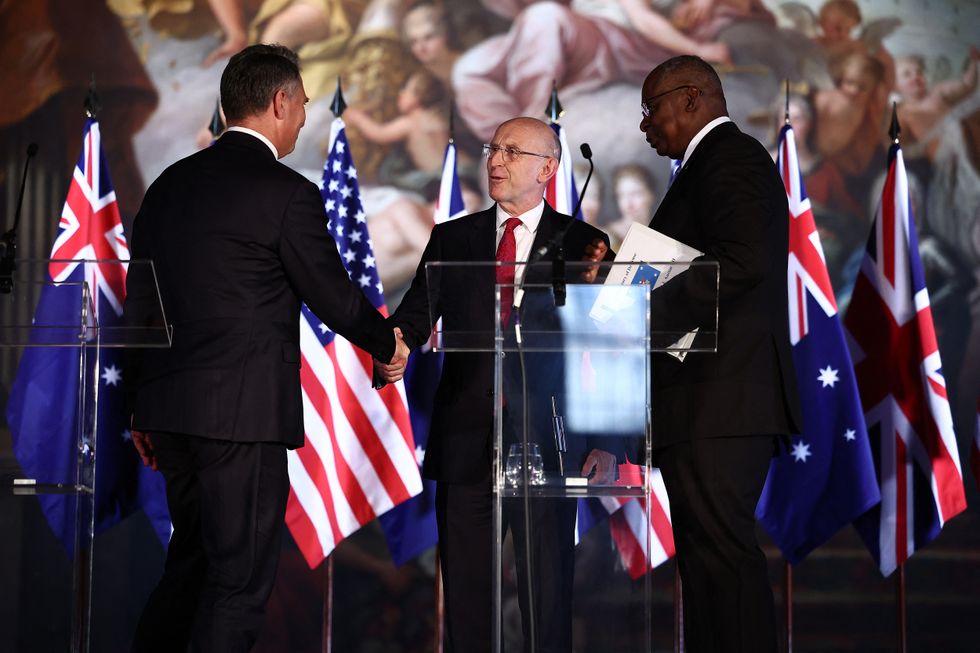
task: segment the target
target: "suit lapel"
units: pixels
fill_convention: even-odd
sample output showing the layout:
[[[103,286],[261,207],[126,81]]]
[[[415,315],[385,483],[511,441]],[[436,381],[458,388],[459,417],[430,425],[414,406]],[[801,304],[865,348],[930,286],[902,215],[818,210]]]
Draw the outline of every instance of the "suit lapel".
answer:
[[[545,201],[544,209],[535,234],[531,249],[531,255],[542,246],[550,242],[553,237],[565,226],[565,222],[555,210]],[[552,250],[547,258],[551,258],[555,255]]]
[[[493,262],[496,257],[496,244],[495,240],[496,226],[496,217],[495,206],[475,215],[468,237],[465,255],[462,260],[477,262]],[[472,295],[475,306],[476,315],[493,315],[495,274],[493,270],[481,266],[473,271],[472,280],[473,284]]]

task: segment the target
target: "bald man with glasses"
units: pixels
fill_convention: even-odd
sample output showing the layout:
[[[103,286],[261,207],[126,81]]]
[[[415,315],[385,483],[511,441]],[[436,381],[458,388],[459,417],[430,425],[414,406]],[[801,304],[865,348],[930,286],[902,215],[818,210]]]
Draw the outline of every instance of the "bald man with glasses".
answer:
[[[514,282],[515,266],[500,266],[494,275],[485,268],[442,276],[436,306],[431,307],[425,266],[427,262],[527,261],[533,252],[569,225],[562,243],[566,260],[582,260],[587,245],[596,239],[608,246],[608,236],[591,226],[555,211],[543,198],[546,185],[555,174],[562,154],[557,136],[547,124],[532,118],[518,118],[502,123],[484,149],[492,208],[435,226],[410,289],[390,320],[401,332],[412,350],[428,340],[435,319],[442,317],[445,332],[479,332],[487,335],[486,348],[493,349],[494,311],[494,285]],[[447,352],[437,392],[422,475],[437,482],[436,504],[440,554],[446,600],[447,651],[457,653],[490,652],[492,627],[492,546],[491,448],[493,439],[494,361],[493,352]],[[532,511],[535,526],[532,538],[538,651],[564,653],[571,651],[571,582],[573,577],[575,501],[550,501],[547,510]],[[529,373],[531,430],[539,433],[546,472],[558,470],[550,428],[550,404],[542,406],[538,395],[554,392],[563,372],[554,365],[559,356],[529,353]],[[589,438],[568,438],[567,467],[604,481],[615,477],[616,456],[592,446]],[[514,533],[522,614],[527,614],[523,557],[523,513],[505,505],[504,521]],[[401,367],[378,365],[377,372],[391,383],[401,377]],[[508,320],[512,296],[502,291],[503,320]],[[520,398],[510,397],[504,410],[516,412]]]

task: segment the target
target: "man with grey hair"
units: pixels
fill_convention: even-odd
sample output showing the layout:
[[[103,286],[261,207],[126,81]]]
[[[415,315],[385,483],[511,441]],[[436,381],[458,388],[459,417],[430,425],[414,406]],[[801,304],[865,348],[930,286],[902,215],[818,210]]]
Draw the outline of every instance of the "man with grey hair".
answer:
[[[729,118],[721,81],[711,66],[695,56],[678,56],[663,63],[648,75],[642,87],[640,128],[659,155],[682,161],[680,170],[649,226],[703,252],[702,260],[718,262],[720,278],[717,294],[715,273],[705,274],[694,268],[667,283],[653,294],[654,325],[683,333],[696,326],[712,331],[717,318],[717,352],[689,354],[683,362],[667,355],[654,356],[651,381],[654,464],[661,468],[670,503],[674,538],[683,591],[685,643],[689,653],[776,653],[775,616],[765,557],[756,540],[754,512],[766,478],[776,442],[799,430],[800,409],[789,339],[787,298],[788,210],[786,193],[769,153],[757,140],[741,132]]]
[[[133,645],[135,651],[233,653],[247,653],[256,639],[276,572],[289,485],[285,451],[303,446],[304,434],[300,381],[299,316],[302,302],[335,331],[396,369],[403,365],[408,350],[349,278],[327,228],[324,206],[317,186],[276,160],[292,151],[304,122],[306,97],[295,54],[282,46],[255,45],[233,55],[221,77],[221,97],[229,128],[213,146],[173,164],[148,189],[133,227],[132,258],[153,260],[166,316],[172,328],[172,347],[135,352],[123,373],[133,414],[132,438],[145,464],[163,472],[173,528],[164,574],[143,611]],[[130,268],[124,317],[131,327],[152,322],[157,288],[149,271]]]

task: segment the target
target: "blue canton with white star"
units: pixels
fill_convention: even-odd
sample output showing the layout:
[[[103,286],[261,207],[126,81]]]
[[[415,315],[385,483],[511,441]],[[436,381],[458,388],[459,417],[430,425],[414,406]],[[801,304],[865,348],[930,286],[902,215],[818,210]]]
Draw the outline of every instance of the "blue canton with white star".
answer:
[[[349,275],[376,309],[384,305],[383,289],[377,269],[372,242],[368,233],[367,217],[361,205],[357,174],[344,128],[341,128],[328,155],[324,168],[320,189],[328,219],[327,228],[336,243],[338,252]],[[335,334],[304,305],[302,311],[323,346],[333,341]]]

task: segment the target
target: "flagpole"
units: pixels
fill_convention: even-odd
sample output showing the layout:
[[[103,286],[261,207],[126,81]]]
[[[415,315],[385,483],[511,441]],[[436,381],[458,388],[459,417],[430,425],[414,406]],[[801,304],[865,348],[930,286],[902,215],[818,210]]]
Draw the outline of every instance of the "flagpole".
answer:
[[[322,566],[323,570],[323,612],[321,638],[321,653],[331,653],[332,649],[333,595],[334,559],[331,552],[326,558]]]
[[[793,649],[793,574],[792,567],[789,562],[784,559],[784,611],[786,634],[786,649],[787,653],[792,653]]]
[[[907,653],[907,606],[905,564],[902,560],[898,565],[896,580],[896,600],[898,635],[898,653]],[[901,131],[897,116],[897,104],[893,102],[889,135],[894,144],[898,145]]]
[[[907,653],[907,603],[906,586],[905,563],[898,564],[896,579],[896,591],[898,638],[898,653]]]
[[[443,653],[444,647],[445,598],[444,595],[442,578],[441,561],[437,548],[435,556],[435,622],[434,645],[434,653]]]

